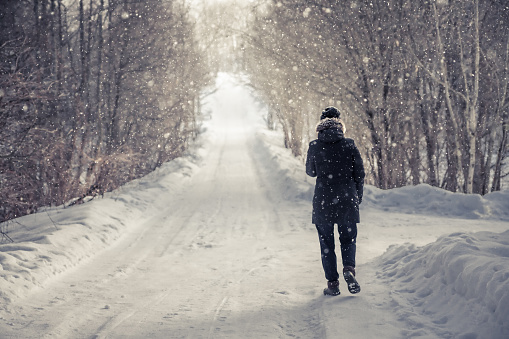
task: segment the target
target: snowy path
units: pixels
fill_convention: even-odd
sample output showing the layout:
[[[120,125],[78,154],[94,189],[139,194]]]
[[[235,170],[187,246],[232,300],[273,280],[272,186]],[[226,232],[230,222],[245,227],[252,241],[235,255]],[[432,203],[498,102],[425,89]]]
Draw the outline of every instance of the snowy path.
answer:
[[[40,293],[35,293],[20,304],[14,332],[7,334],[19,338],[43,335],[65,338],[75,337],[142,338],[271,337],[299,336],[304,337],[320,337],[320,317],[315,298],[321,292],[311,277],[320,273],[315,245],[315,234],[309,231],[308,215],[299,212],[294,219],[291,211],[297,207],[272,197],[260,154],[256,154],[255,125],[241,113],[245,108],[234,105],[216,110],[210,128],[215,133],[200,167],[183,190],[153,198],[161,208],[157,214],[150,216],[109,249],[50,284]],[[298,288],[306,280],[309,288]]]
[[[342,296],[332,298],[321,295],[325,282],[320,264],[319,247],[316,232],[310,222],[311,204],[305,200],[285,197],[283,178],[271,166],[270,155],[260,138],[256,106],[243,88],[231,84],[227,77],[226,88],[210,97],[207,107],[213,114],[208,126],[208,142],[199,165],[182,185],[175,185],[175,190],[159,191],[147,201],[154,206],[117,241],[90,259],[58,276],[25,298],[18,299],[0,318],[0,338],[298,338],[394,338],[415,337],[438,338],[444,333],[429,326],[424,318],[411,308],[405,310],[390,297],[394,288],[378,279],[380,267],[373,260],[382,254],[389,245],[410,242],[421,246],[434,241],[441,235],[454,232],[487,230],[501,232],[508,229],[508,222],[471,220],[416,214],[408,214],[363,207],[358,243],[358,277],[363,290],[359,295],[351,296],[341,281]]]

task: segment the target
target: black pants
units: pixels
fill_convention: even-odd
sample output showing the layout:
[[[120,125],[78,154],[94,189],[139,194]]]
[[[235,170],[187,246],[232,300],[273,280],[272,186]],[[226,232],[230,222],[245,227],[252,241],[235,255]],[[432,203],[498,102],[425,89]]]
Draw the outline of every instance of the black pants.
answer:
[[[334,224],[317,224],[316,226],[319,236],[321,251],[321,256],[322,264],[325,274],[326,280],[331,281],[338,280],[339,276],[337,268],[337,259],[335,251],[334,230]],[[348,266],[355,267],[356,244],[357,230],[357,223],[353,223],[350,225],[338,225],[339,238],[341,247],[341,252],[343,267]]]

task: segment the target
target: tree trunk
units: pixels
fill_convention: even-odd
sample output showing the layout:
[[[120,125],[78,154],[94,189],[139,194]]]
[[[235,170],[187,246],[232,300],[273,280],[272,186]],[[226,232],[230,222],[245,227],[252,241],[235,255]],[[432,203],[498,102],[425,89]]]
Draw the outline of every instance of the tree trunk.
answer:
[[[468,172],[466,180],[466,193],[473,193],[473,185],[476,160],[476,150],[478,139],[477,132],[477,128],[479,85],[480,46],[479,27],[479,5],[478,0],[474,0],[474,16],[473,20],[474,26],[474,52],[475,58],[473,70],[474,79],[473,90],[470,94],[468,91],[468,79],[470,74],[464,71],[465,82],[467,93],[467,117],[466,122],[469,150],[469,155]],[[461,32],[458,30],[460,45],[461,43]],[[463,60],[461,60],[462,67],[464,64]],[[462,59],[463,59],[463,53],[460,53]]]
[[[460,137],[459,132],[460,132],[458,120],[451,99],[450,87],[448,77],[448,71],[445,56],[444,46],[442,40],[438,13],[435,2],[433,4],[435,23],[436,37],[438,57],[443,80],[442,85],[445,92],[445,98],[449,115],[450,126],[451,128],[449,138],[450,136],[452,142],[450,144],[452,155],[449,160],[452,167],[452,171],[450,171],[450,184],[455,182],[457,186],[457,173],[460,172],[463,174],[463,164],[461,148],[459,139]],[[453,192],[457,190],[457,187],[449,187]]]
[[[492,184],[491,191],[499,191],[501,188],[502,164],[504,159],[506,155],[506,149],[508,140],[509,128],[509,116],[507,112],[508,107],[505,107],[505,103],[508,89],[509,85],[509,34],[506,43],[506,50],[505,63],[503,73],[503,81],[501,85],[502,89],[497,108],[498,113],[500,113],[496,115],[499,116],[501,111],[505,113],[502,114],[502,131],[501,140],[497,152],[497,156],[495,164],[494,175]]]

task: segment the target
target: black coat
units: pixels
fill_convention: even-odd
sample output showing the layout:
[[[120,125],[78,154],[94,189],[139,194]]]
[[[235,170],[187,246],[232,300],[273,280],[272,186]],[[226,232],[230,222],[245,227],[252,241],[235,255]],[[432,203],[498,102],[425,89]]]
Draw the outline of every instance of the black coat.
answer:
[[[335,223],[339,225],[347,225],[360,222],[359,205],[362,201],[364,177],[365,176],[362,158],[353,140],[343,136],[343,132],[337,128],[328,128],[318,132],[318,139],[311,142],[308,150],[306,164],[306,173],[313,178],[317,176],[313,201],[313,211],[312,220],[313,224]]]

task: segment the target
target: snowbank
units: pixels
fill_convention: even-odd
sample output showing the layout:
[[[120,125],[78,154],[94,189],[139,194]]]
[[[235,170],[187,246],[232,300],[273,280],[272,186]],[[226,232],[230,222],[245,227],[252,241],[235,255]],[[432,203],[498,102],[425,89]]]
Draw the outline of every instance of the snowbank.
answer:
[[[302,160],[294,157],[289,150],[282,147],[283,142],[283,138],[280,132],[261,129],[257,134],[257,142],[262,143],[264,147],[260,147],[254,148],[258,156],[266,166],[266,170],[271,173],[270,177],[278,178],[273,183],[273,191],[282,194],[281,198],[292,201],[299,200],[312,200],[314,188],[314,178],[311,178],[306,175]]]
[[[387,211],[412,214],[421,214],[454,217],[458,217],[470,219],[488,219],[509,220],[509,190],[498,192],[494,192],[486,195],[455,193],[425,184],[421,184],[416,186],[408,186],[400,188],[385,190],[379,189],[373,186],[366,185],[362,207],[373,207]]]
[[[183,157],[164,164],[154,172],[140,179],[135,180],[116,190],[83,204],[67,208],[61,207],[49,208],[44,211],[22,217],[9,222],[8,226],[8,234],[15,242],[0,245],[0,308],[9,304],[12,300],[26,295],[32,290],[42,285],[53,277],[64,272],[108,247],[116,240],[131,229],[143,223],[143,219],[163,206],[167,208],[168,202],[163,200],[154,205],[147,203],[153,201],[153,196],[162,190],[179,191],[196,167],[200,160],[199,156],[189,154]]]
[[[435,242],[421,248],[411,245],[390,247],[386,253],[377,260],[381,268],[377,276],[391,286],[391,295],[395,303],[395,310],[401,319],[407,322],[410,328],[415,328],[417,332],[423,328],[432,328],[437,336],[443,338],[453,337],[462,338],[509,338],[509,317],[509,231],[500,234],[488,232],[482,232],[471,234],[457,233],[441,237]],[[409,337],[417,333],[406,333]]]

